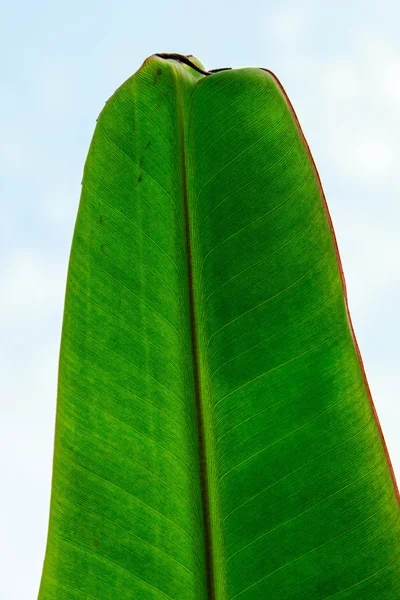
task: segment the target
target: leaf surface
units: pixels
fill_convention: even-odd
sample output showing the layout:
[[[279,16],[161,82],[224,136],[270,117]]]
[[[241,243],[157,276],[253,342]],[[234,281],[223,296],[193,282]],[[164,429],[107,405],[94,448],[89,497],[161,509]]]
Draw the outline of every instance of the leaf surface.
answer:
[[[276,77],[266,70],[251,68],[206,73],[198,60],[154,55],[113,94],[100,114],[84,168],[83,187],[70,258],[60,355],[56,431],[49,532],[39,600],[122,600],[135,598],[185,600],[306,600],[400,599],[400,516],[398,494],[351,325],[337,247],[319,178],[293,109]]]

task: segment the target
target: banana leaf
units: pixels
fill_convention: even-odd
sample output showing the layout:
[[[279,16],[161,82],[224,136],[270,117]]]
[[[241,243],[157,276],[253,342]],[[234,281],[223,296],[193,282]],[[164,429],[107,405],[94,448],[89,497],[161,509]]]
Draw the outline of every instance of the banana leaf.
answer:
[[[318,173],[290,102],[276,76],[264,68],[206,70],[192,56],[155,54],[111,96],[99,116],[84,168],[83,185],[69,263],[61,344],[49,530],[39,600],[329,600],[400,600],[400,516],[398,492],[350,320],[344,279],[333,229]]]

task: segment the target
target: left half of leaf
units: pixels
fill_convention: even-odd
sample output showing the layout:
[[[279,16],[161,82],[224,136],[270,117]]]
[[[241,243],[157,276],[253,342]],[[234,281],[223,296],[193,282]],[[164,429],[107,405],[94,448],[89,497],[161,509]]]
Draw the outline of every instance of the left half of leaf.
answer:
[[[174,67],[153,56],[110,98],[100,115],[85,165],[81,198],[70,257],[60,355],[55,445],[49,530],[39,600],[153,598],[206,598],[205,565],[191,335],[180,138]],[[199,78],[191,68],[187,78]]]

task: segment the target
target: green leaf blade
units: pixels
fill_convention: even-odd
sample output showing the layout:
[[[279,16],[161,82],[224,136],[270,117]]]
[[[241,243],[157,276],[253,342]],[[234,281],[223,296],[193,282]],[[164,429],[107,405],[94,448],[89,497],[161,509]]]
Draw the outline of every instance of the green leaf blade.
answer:
[[[395,599],[400,577],[400,515],[398,498],[350,322],[338,254],[318,175],[291,106],[275,77],[261,68],[223,71],[209,75],[195,58],[201,73],[172,54],[147,58],[141,69],[115,92],[101,113],[86,162],[81,200],[70,259],[60,359],[55,451],[49,536],[39,600],[122,598],[252,600],[260,598],[294,600]]]
[[[375,597],[361,581],[382,580],[382,589],[395,590],[399,582],[400,526],[398,501],[350,327],[337,253],[316,171],[287,101],[272,75],[256,69],[242,69],[203,79],[192,94],[190,152],[192,235],[196,242],[194,277],[197,284],[198,322],[202,324],[199,353],[203,358],[203,390],[210,434],[210,478],[218,499],[214,515],[215,539],[223,540],[216,552],[220,553],[220,598],[305,598],[345,597],[347,588],[354,598]]]
[[[70,260],[60,362],[56,441],[48,548],[39,598],[58,598],[70,594],[101,599],[141,597],[152,598],[203,598],[205,593],[204,552],[190,332],[188,317],[187,265],[183,208],[179,129],[176,100],[174,68],[160,59],[151,59],[113,95],[100,115],[85,166],[82,194]]]

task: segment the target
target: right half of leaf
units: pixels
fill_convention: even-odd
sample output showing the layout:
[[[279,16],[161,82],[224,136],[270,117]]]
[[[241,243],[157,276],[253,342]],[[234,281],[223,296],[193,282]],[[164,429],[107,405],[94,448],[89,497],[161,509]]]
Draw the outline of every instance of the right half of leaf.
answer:
[[[349,318],[339,257],[318,175],[293,111],[275,76],[258,68],[220,72],[199,82],[192,96],[188,126],[190,213],[202,398],[206,425],[212,540],[217,596],[233,599],[304,600],[380,600],[400,598],[400,516],[398,496]]]

